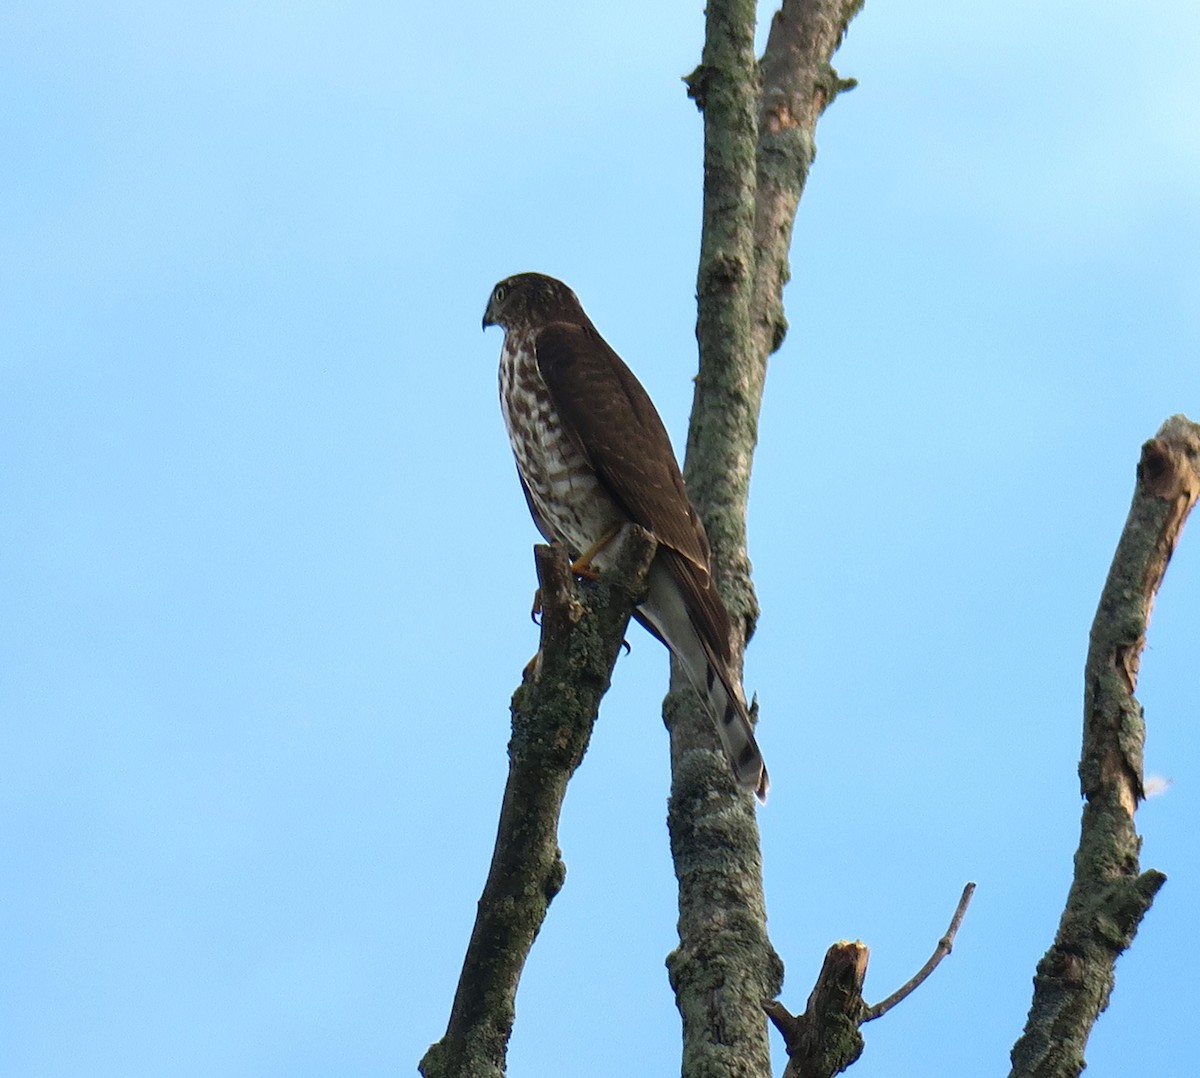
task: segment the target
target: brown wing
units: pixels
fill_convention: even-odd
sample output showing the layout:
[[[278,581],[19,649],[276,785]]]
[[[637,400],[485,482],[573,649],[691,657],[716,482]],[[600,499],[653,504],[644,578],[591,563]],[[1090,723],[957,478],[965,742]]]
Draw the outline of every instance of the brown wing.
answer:
[[[660,543],[683,556],[707,583],[711,555],[703,527],[691,504],[665,428],[647,393],[622,360],[591,325],[556,322],[543,327],[534,339],[538,366],[564,424],[576,433],[600,481],[632,521],[653,532]]]

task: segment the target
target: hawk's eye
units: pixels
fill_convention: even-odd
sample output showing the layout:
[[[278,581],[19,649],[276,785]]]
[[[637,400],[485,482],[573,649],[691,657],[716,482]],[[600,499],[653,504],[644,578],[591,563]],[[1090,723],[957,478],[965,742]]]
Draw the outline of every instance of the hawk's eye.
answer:
[[[496,303],[502,303],[506,296],[509,289],[504,285],[498,285],[494,292],[494,299]]]

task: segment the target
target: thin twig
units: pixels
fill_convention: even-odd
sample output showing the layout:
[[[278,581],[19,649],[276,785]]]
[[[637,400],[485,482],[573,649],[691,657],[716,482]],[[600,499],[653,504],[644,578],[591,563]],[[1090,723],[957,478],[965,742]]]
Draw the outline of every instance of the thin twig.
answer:
[[[896,991],[878,1003],[870,1007],[863,1021],[870,1021],[880,1017],[906,998],[929,977],[944,958],[951,953],[954,940],[976,887],[975,882],[969,882],[964,888],[956,910],[945,935],[940,939],[932,955],[922,968],[907,982]]]

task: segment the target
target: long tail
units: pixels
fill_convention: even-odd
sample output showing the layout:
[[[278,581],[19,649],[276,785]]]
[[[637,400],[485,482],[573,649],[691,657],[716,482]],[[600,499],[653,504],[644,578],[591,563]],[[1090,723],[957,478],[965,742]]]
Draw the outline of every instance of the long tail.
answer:
[[[723,748],[739,785],[754,791],[759,800],[765,802],[770,780],[756,740],[740,684],[728,656],[729,625],[727,612],[711,585],[689,561],[661,544],[649,572],[647,597],[638,610],[639,619],[664,642],[681,663],[692,685],[706,702],[718,731]]]

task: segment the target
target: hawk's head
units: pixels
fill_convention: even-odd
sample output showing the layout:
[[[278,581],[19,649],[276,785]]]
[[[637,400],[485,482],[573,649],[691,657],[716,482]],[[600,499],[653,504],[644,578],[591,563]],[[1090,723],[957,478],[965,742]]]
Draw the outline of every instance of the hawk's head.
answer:
[[[518,274],[499,282],[493,290],[483,317],[482,326],[500,325],[507,330],[515,327],[557,321],[581,322],[587,319],[578,299],[570,288],[560,281],[545,275],[531,272]]]

